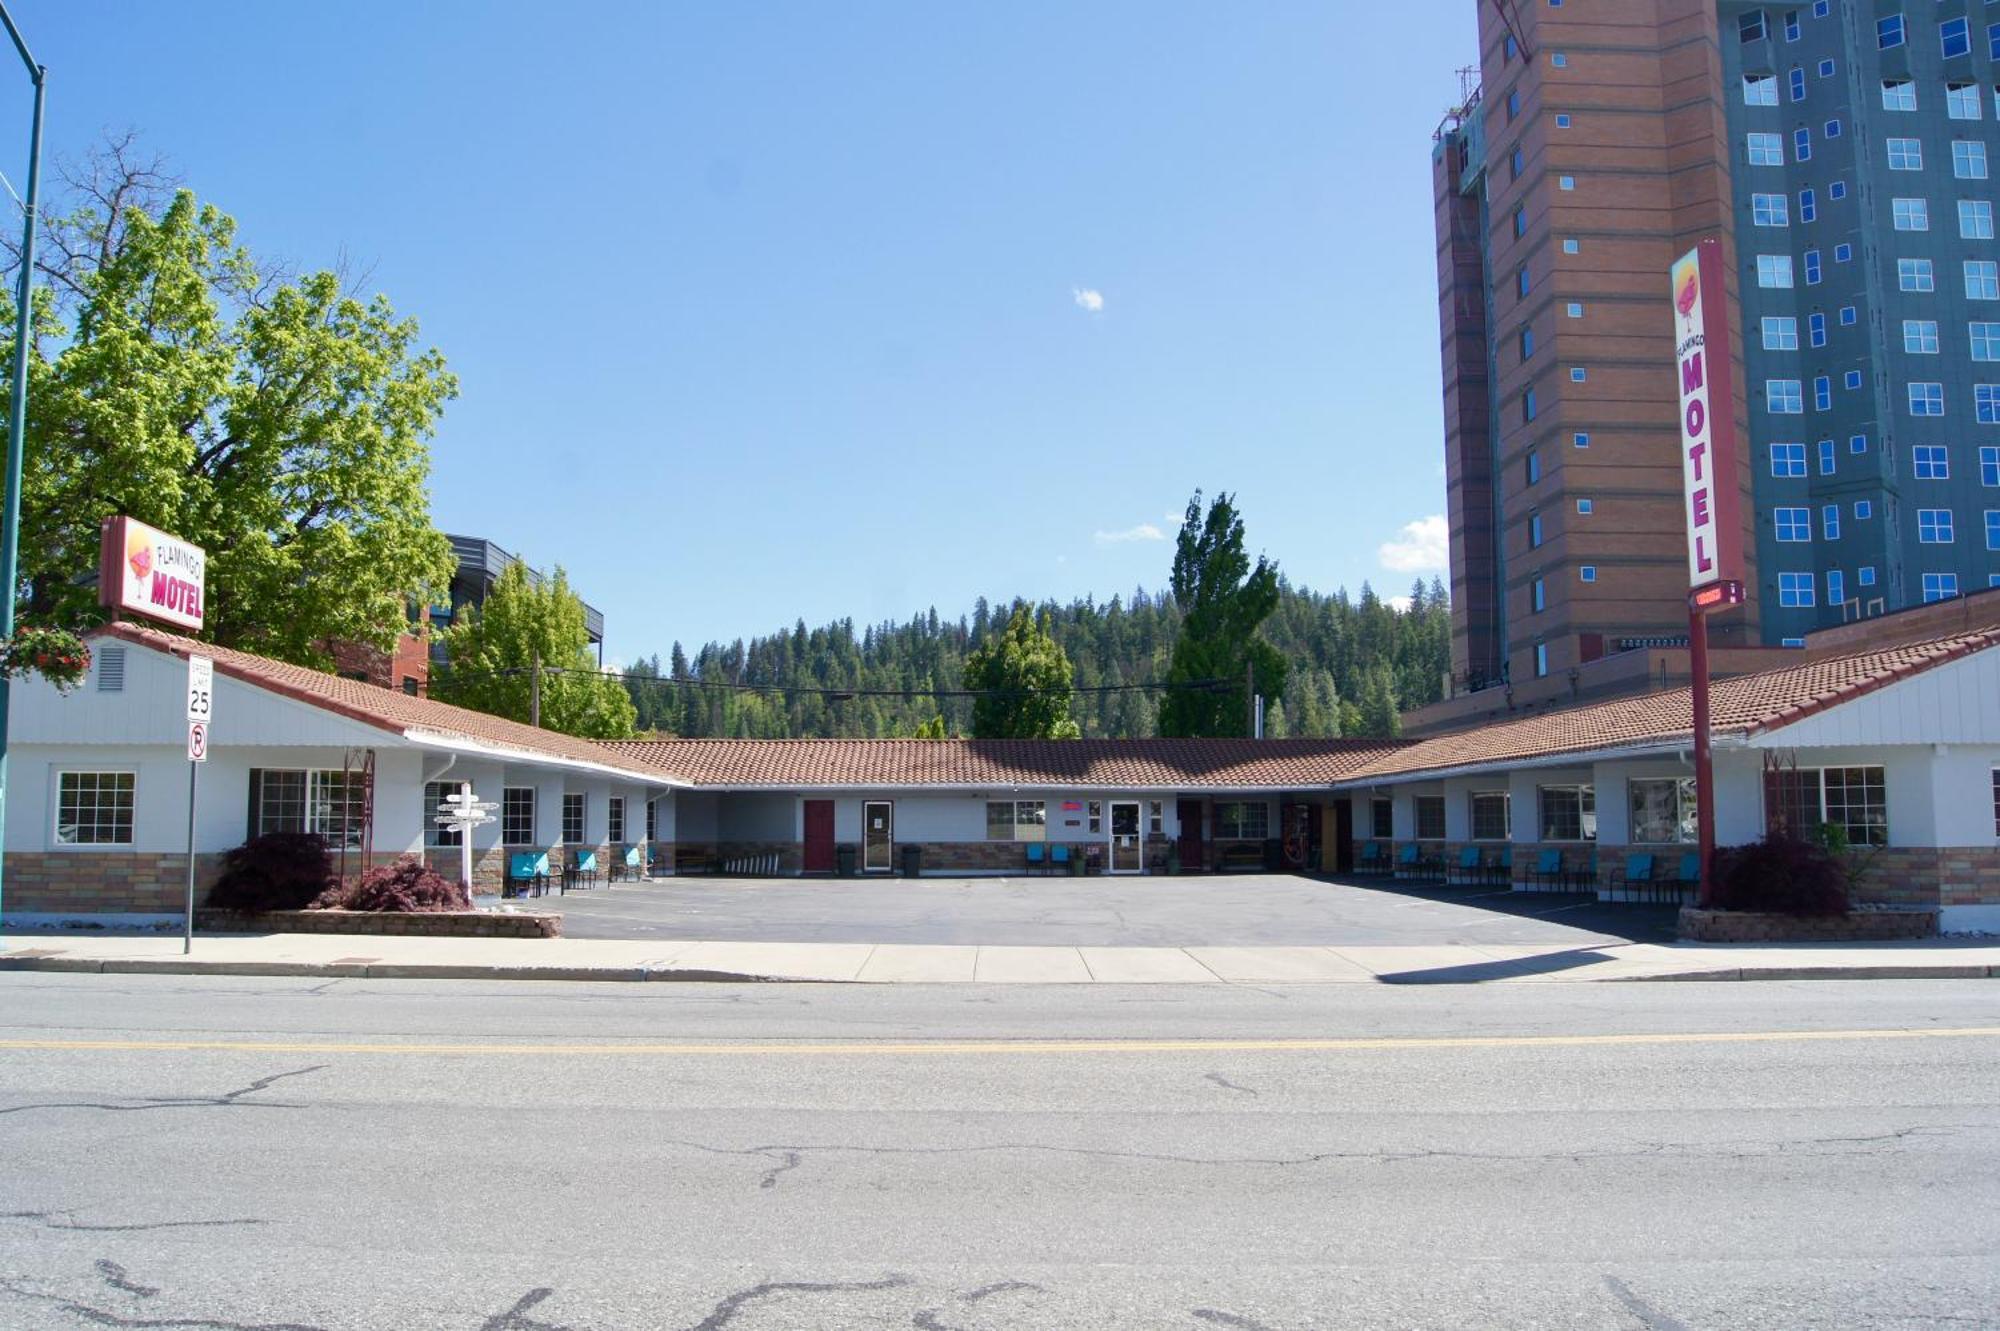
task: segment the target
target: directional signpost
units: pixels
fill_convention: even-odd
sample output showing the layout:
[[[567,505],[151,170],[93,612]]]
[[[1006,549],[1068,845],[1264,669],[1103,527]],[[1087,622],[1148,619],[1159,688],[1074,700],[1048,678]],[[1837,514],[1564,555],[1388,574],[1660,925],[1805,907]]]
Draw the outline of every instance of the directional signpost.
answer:
[[[187,841],[186,896],[184,925],[184,954],[191,951],[195,897],[195,856],[198,774],[207,757],[209,726],[213,711],[213,662],[211,658],[189,655],[188,662],[186,718],[188,722],[187,753],[189,764],[189,797]]]
[[[471,830],[475,827],[491,823],[498,805],[489,801],[476,801],[469,783],[461,783],[457,792],[446,795],[441,799],[435,822],[458,831],[461,862],[461,880],[468,893],[472,891],[473,867]]]

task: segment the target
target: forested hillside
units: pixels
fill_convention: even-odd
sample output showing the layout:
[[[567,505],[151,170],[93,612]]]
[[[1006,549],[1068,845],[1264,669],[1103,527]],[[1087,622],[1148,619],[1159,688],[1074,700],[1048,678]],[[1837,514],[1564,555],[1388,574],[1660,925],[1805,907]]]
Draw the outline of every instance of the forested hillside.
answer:
[[[690,657],[678,642],[664,663],[657,656],[637,662],[627,672],[640,729],[692,737],[881,737],[911,734],[941,713],[951,734],[969,733],[971,699],[934,696],[932,691],[961,689],[963,662],[973,646],[1005,627],[1012,605],[993,605],[981,598],[970,615],[947,621],[933,611],[904,623],[888,622],[857,629],[851,619],[809,629],[801,619],[791,630],[726,645],[710,642]],[[1436,700],[1449,664],[1449,610],[1444,588],[1436,581],[1413,586],[1407,611],[1387,604],[1365,583],[1358,599],[1283,585],[1279,607],[1262,631],[1292,663],[1286,696],[1270,704],[1266,732],[1274,736],[1386,735],[1393,732],[1395,712]],[[1074,667],[1077,694],[1071,711],[1086,737],[1153,736],[1158,693],[1091,690],[1165,680],[1180,617],[1171,597],[1139,589],[1130,597],[1040,607]]]

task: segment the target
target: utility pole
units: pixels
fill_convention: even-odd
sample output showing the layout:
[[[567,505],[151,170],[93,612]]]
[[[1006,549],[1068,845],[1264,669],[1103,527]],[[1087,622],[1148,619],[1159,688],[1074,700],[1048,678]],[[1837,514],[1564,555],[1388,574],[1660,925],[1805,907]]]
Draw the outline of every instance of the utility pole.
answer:
[[[12,639],[15,629],[20,513],[32,315],[32,298],[46,68],[36,62],[8,11],[0,4],[0,19],[30,75],[34,92],[19,277],[16,291],[17,311],[4,482],[4,514],[0,516],[0,641]],[[0,674],[0,841],[4,841],[7,736],[10,704],[8,680]]]
[[[1253,739],[1258,737],[1254,680],[1254,661],[1246,661],[1246,734]]]
[[[542,672],[540,655],[538,651],[534,653],[531,677],[531,725],[540,728],[541,704],[541,678]]]

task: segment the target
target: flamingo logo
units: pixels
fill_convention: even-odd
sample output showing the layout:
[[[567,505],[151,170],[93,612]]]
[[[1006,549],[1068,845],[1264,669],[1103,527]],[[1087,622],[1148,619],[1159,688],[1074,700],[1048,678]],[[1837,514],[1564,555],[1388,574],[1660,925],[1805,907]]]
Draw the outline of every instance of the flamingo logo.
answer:
[[[1698,274],[1690,271],[1676,294],[1676,305],[1679,313],[1683,319],[1690,318],[1698,299]]]

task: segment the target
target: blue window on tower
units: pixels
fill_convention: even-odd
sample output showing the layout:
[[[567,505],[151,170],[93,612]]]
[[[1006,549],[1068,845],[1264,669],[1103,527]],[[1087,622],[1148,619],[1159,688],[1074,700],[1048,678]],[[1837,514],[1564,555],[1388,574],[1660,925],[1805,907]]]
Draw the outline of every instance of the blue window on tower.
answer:
[[[1798,209],[1799,219],[1802,224],[1816,221],[1816,198],[1813,190],[1809,188],[1800,189],[1798,196]]]
[[[1907,385],[1909,415],[1921,417],[1940,417],[1944,415],[1943,387],[1941,382],[1929,381],[1913,381]]]
[[[1531,422],[1537,417],[1537,400],[1535,388],[1529,387],[1523,394],[1521,401],[1522,419],[1524,423]]]
[[[1935,573],[1927,572],[1922,575],[1922,600],[1926,603],[1954,598],[1959,594],[1957,573],[1945,572]]]
[[[1779,578],[1780,606],[1792,608],[1808,608],[1815,605],[1816,590],[1813,575],[1808,572],[1780,572]]]
[[[1808,316],[1810,343],[1813,347],[1825,347],[1827,339],[1827,327],[1825,314],[1816,312]]]
[[[1951,509],[1918,509],[1918,522],[1919,542],[1925,544],[1952,544],[1955,539],[1953,528],[1953,514]]]
[[[1974,389],[1975,420],[1977,424],[1987,425],[2000,424],[2000,385],[1992,384],[1975,384]]]
[[[1517,296],[1525,297],[1529,294],[1531,287],[1531,280],[1528,270],[1524,267],[1517,271]]]
[[[1771,379],[1766,381],[1767,393],[1767,411],[1773,414],[1801,414],[1803,410],[1803,397],[1801,381],[1794,379]]]
[[[1814,0],[1812,11],[1814,18],[1820,18],[1828,17],[1830,10],[1830,0]]]
[[[2000,550],[2000,510],[1991,509],[1984,511],[1985,537],[1986,549],[1990,551]]]
[[[1783,23],[1785,38],[1786,42],[1798,42],[1801,37],[1801,25],[1799,11],[1795,9],[1785,12]]]
[[[1762,345],[1765,350],[1796,350],[1798,346],[1796,318],[1791,316],[1763,316],[1760,322]]]
[[[1971,46],[1969,20],[1962,16],[1944,20],[1940,23],[1938,31],[1942,55],[1947,59],[1970,55]]]
[[[1821,375],[1814,378],[1814,410],[1819,411],[1830,410],[1832,393],[1831,388],[1831,380],[1829,376]]]
[[[1805,444],[1801,443],[1773,443],[1769,445],[1771,476],[1779,478],[1802,478],[1808,475]]]
[[[1844,181],[1836,180],[1829,183],[1827,190],[1829,198],[1836,201],[1845,199],[1847,191]]]
[[[1803,254],[1805,280],[1808,285],[1818,284],[1822,279],[1821,251],[1814,249],[1809,249]]]
[[[1836,66],[1834,60],[1830,58],[1823,58],[1818,64],[1818,73],[1821,78],[1830,77],[1834,74]]]
[[[1827,600],[1829,605],[1838,606],[1846,602],[1844,576],[1842,570],[1829,570],[1826,574]]]
[[[1987,487],[2000,487],[2000,446],[1982,446],[1979,451],[1981,485]]]
[[[1898,13],[1880,18],[1877,24],[1879,49],[1887,49],[1903,45],[1906,40],[1904,15]]]
[[[1853,326],[1857,321],[1856,307],[1850,305],[1839,308],[1839,321],[1842,326]]]
[[[1840,137],[1842,130],[1841,121],[1837,119],[1829,119],[1823,126],[1824,137],[1831,139]]]
[[[1865,521],[1872,518],[1872,500],[1861,499],[1854,501],[1853,510],[1854,516],[1857,521]]]
[[[1857,582],[1862,586],[1874,586],[1876,582],[1876,571],[1874,566],[1863,566],[1857,570]]]
[[[1800,127],[1794,131],[1793,140],[1795,160],[1803,162],[1811,159],[1811,149],[1810,132],[1808,128]]]
[[[1765,12],[1759,8],[1747,11],[1739,16],[1739,37],[1741,42],[1745,44],[1765,39],[1768,35]]]
[[[1837,243],[1834,250],[1835,262],[1846,263],[1852,260],[1852,244],[1845,242]]]
[[[1845,372],[1843,379],[1844,388],[1849,391],[1858,390],[1862,385],[1862,375],[1860,371],[1851,369]]]
[[[1915,479],[1940,481],[1950,479],[1948,446],[1942,445],[1915,445],[1912,450],[1913,472]]]
[[[1822,530],[1823,538],[1828,541],[1838,540],[1840,536],[1840,522],[1841,512],[1838,504],[1829,504],[1822,507]]]
[[[1817,442],[1816,448],[1819,474],[1824,475],[1834,474],[1836,470],[1836,451],[1833,439],[1822,439]]]
[[[1810,509],[1802,507],[1778,507],[1773,509],[1773,515],[1776,537],[1779,542],[1792,543],[1811,542]]]
[[[1792,101],[1802,101],[1806,95],[1806,78],[1804,70],[1799,67],[1793,67],[1789,73],[1789,80],[1790,96]]]
[[[1868,437],[1864,434],[1851,435],[1849,441],[1850,454],[1864,454],[1869,450]]]

